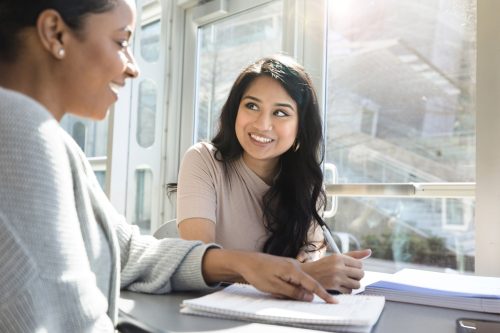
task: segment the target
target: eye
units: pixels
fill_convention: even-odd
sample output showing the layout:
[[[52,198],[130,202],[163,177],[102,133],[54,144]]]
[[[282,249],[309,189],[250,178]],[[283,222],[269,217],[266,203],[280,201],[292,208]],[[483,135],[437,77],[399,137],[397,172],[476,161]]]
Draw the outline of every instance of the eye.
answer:
[[[129,47],[129,41],[127,40],[119,40],[121,41],[117,41],[117,43],[120,47],[124,49]]]
[[[254,111],[258,110],[258,106],[255,103],[249,102],[245,104],[245,106],[247,109],[254,110]]]
[[[290,115],[286,112],[282,110],[275,110],[273,114],[278,117],[286,117]]]

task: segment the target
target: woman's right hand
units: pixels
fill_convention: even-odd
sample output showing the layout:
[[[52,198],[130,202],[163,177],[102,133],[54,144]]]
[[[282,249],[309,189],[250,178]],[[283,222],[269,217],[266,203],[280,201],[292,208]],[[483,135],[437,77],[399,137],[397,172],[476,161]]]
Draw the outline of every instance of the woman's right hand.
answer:
[[[336,301],[325,289],[320,283],[302,270],[298,261],[290,258],[279,257],[261,253],[215,249],[209,249],[206,253],[203,260],[203,272],[205,279],[208,283],[223,281],[238,281],[242,279],[251,284],[259,290],[270,293],[278,297],[289,298],[306,301],[311,301],[316,293],[317,295],[328,303],[336,303]]]
[[[321,284],[324,288],[338,291],[345,294],[350,294],[353,289],[358,289],[360,286],[360,281],[364,274],[362,260],[363,259],[371,255],[371,249],[364,249],[366,250],[354,251],[342,254],[334,254],[326,256],[316,261],[303,263],[301,265],[302,269]]]

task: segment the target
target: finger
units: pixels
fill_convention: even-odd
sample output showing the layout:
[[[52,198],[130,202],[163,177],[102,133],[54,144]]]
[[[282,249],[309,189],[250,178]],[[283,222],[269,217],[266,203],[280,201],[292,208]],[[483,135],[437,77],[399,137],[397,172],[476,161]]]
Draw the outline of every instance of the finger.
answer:
[[[361,269],[350,267],[346,267],[345,269],[345,273],[348,277],[359,281],[360,280],[364,277],[364,271]]]
[[[286,297],[280,294],[275,293],[271,293],[271,295],[275,298],[282,299],[286,299]]]
[[[329,303],[338,303],[327,291],[321,284],[310,276],[303,272],[297,272],[294,280],[298,282],[301,287],[310,293],[318,295],[322,299]]]
[[[345,292],[338,288],[358,289],[360,286],[360,280],[351,278],[344,273],[341,274],[339,274],[334,278],[336,279],[332,279],[331,283],[327,286],[328,288],[337,290],[341,292]]]
[[[274,283],[274,289],[278,291],[273,294],[281,296],[279,298],[288,298],[305,301],[311,301],[314,297],[313,293],[305,289],[299,284],[292,282],[294,279],[288,275],[284,277],[279,277]]]
[[[360,259],[356,259],[347,255],[346,254],[343,258],[344,265],[350,267],[360,269],[363,267],[363,264],[361,260]]]
[[[348,256],[357,259],[365,259],[371,256],[372,252],[371,249],[362,249],[364,250],[352,251],[344,254]]]
[[[341,287],[351,289],[359,289],[361,285],[359,281],[358,280],[350,279],[346,279],[341,285]]]

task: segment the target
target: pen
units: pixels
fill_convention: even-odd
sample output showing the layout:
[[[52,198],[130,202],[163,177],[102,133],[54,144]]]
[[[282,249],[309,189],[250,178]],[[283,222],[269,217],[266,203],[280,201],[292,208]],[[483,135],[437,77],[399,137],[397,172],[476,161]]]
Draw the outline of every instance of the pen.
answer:
[[[335,242],[331,234],[326,225],[324,225],[321,227],[323,231],[324,237],[328,245],[331,249],[333,251],[338,254],[341,254],[341,252]]]

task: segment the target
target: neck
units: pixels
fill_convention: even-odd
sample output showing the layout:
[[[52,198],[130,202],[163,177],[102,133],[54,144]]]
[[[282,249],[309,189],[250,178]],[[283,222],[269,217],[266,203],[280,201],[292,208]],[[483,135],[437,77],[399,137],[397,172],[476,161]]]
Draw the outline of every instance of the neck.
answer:
[[[4,62],[0,61],[0,86],[4,88],[16,91],[32,98],[44,106],[54,117],[59,122],[65,113],[57,93],[58,90],[51,78],[55,75],[46,68],[48,66],[42,66],[34,59],[28,56],[22,56],[14,62]]]
[[[247,154],[243,153],[243,160],[246,165],[260,178],[267,184],[271,185],[275,177],[279,170],[279,157],[272,160],[257,160],[250,158]]]

